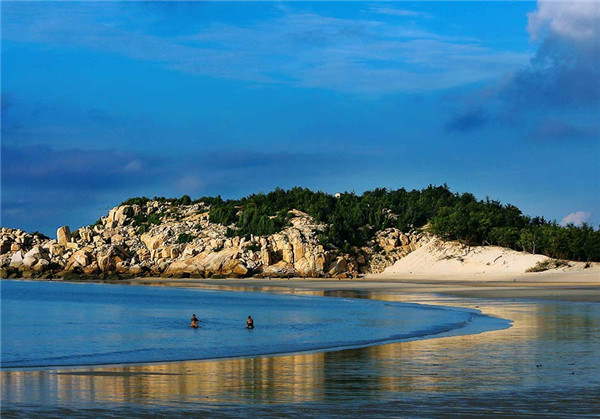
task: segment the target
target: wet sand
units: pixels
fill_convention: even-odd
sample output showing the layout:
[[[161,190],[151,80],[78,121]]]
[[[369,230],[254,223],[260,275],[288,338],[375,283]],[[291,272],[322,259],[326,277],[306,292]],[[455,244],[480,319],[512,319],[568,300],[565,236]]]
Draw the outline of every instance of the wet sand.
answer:
[[[346,280],[338,280],[313,278],[267,279],[184,279],[140,278],[129,282],[139,284],[192,287],[197,286],[207,286],[225,289],[230,287],[251,290],[288,289],[297,290],[358,290],[370,292],[436,293],[475,298],[513,298],[545,299],[563,301],[600,302],[600,277],[594,274],[589,275],[577,273],[569,274],[550,273],[518,276],[511,275],[461,276],[412,276],[408,277],[375,275],[365,278]]]
[[[354,416],[366,413],[376,416],[432,416],[452,414],[467,415],[594,415],[600,412],[600,361],[600,322],[599,285],[589,281],[580,283],[552,281],[534,283],[494,280],[475,283],[471,281],[391,278],[359,280],[192,280],[140,279],[131,282],[160,286],[200,287],[214,289],[292,293],[349,298],[366,298],[476,308],[487,314],[512,320],[514,327],[493,332],[389,344],[341,351],[239,359],[87,368],[2,371],[2,414],[8,416],[80,416],[209,415],[236,417],[249,415],[270,416]]]

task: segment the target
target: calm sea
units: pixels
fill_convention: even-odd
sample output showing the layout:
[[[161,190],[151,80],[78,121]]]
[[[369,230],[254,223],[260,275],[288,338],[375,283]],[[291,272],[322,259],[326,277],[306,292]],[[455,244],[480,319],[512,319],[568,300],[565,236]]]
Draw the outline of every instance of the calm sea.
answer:
[[[3,368],[94,365],[207,359],[250,356],[364,346],[382,342],[412,339],[453,332],[470,333],[472,328],[489,330],[508,327],[508,321],[484,316],[474,310],[359,299],[315,297],[124,285],[27,281],[2,281],[2,331],[1,364]],[[201,320],[201,327],[195,330],[188,327],[193,313]],[[257,327],[252,331],[245,328],[245,321],[251,314]]]
[[[2,327],[3,364],[5,347],[33,348],[31,358],[11,352],[10,362],[46,365],[61,357],[53,347],[93,364],[122,351],[137,362],[154,353],[159,358],[182,359],[180,348],[197,358],[210,357],[224,345],[231,354],[250,354],[250,350],[274,352],[299,350],[316,345],[331,349],[331,345],[368,345],[357,348],[273,356],[256,356],[215,360],[103,366],[4,368],[1,374],[2,417],[40,416],[45,417],[86,416],[96,417],[183,416],[197,415],[225,417],[263,416],[354,417],[367,414],[371,417],[492,416],[598,416],[600,405],[600,304],[546,301],[471,299],[430,294],[376,293],[348,291],[310,291],[313,297],[250,293],[213,292],[154,287],[2,282]],[[203,321],[201,330],[188,330],[188,318],[195,312]],[[244,330],[244,319],[251,313],[258,327],[252,331]],[[367,344],[408,335],[418,337],[395,343]],[[20,291],[29,286],[45,290],[26,296]],[[422,336],[448,328],[451,332],[438,334],[424,340]],[[14,302],[9,304],[7,289],[14,286]],[[438,308],[413,306],[412,302],[425,302]],[[480,316],[473,308],[478,307],[493,317]],[[483,331],[487,333],[463,334],[457,333]]]

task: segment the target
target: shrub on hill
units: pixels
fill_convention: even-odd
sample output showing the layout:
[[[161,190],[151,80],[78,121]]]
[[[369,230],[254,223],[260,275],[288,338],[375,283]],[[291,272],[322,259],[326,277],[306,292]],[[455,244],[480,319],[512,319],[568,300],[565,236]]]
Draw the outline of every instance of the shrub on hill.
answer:
[[[180,233],[176,241],[179,244],[188,243],[193,241],[195,237],[195,236],[192,235],[187,233]]]

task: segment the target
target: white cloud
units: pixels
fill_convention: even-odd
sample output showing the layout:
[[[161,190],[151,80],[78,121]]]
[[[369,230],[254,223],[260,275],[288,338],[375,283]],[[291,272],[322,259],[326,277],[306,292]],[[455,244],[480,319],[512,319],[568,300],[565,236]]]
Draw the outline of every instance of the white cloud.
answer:
[[[542,35],[545,29],[557,35],[577,40],[596,39],[600,33],[600,1],[596,0],[586,1],[560,2],[549,0],[538,0],[538,9],[528,15],[528,30],[533,38],[536,39]]]
[[[124,170],[130,172],[136,172],[141,170],[143,166],[142,165],[141,161],[139,159],[135,159],[130,161],[125,165]]]
[[[565,226],[569,224],[580,225],[588,220],[591,216],[590,212],[581,211],[573,212],[562,218],[560,225]]]
[[[409,17],[431,17],[430,13],[423,12],[404,9],[398,9],[386,7],[374,7],[370,10],[376,13],[396,16]]]
[[[528,30],[533,40],[539,41],[536,54],[530,59],[530,65],[515,74],[514,78],[505,90],[505,95],[511,103],[521,106],[536,107],[540,109],[573,107],[586,108],[597,114],[600,101],[600,45],[600,0],[564,2],[539,0],[535,11],[528,14]]]

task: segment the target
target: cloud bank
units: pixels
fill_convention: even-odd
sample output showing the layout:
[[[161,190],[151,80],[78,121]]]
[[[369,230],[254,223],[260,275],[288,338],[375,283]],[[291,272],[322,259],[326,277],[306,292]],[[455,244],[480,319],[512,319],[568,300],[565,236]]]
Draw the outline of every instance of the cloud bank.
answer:
[[[533,39],[542,41],[528,68],[516,74],[506,93],[516,102],[534,104],[538,106],[553,106],[557,107],[576,106],[597,106],[600,101],[600,2],[560,2],[540,0],[536,11],[528,15],[528,31]]]
[[[571,121],[567,122],[568,114],[561,116],[564,111],[578,110],[587,114],[588,121],[600,112],[600,1],[588,1],[562,2],[539,0],[535,11],[528,15],[528,31],[537,48],[528,65],[515,72],[510,78],[496,80],[496,86],[487,86],[479,92],[478,103],[474,105],[472,97],[464,98],[463,110],[457,111],[448,121],[446,126],[460,128],[465,122],[473,119],[472,109],[478,109],[485,114],[494,116],[475,124],[467,124],[468,127],[481,127],[496,120],[507,126],[538,118],[540,128],[533,131],[527,138],[540,134],[536,139],[547,139],[546,134],[555,139],[564,134],[560,139],[598,138],[597,116],[593,126],[577,126]]]
[[[560,225],[565,226],[571,224],[578,226],[590,219],[591,215],[589,212],[581,211],[577,211],[571,213],[567,215],[561,219]]]

